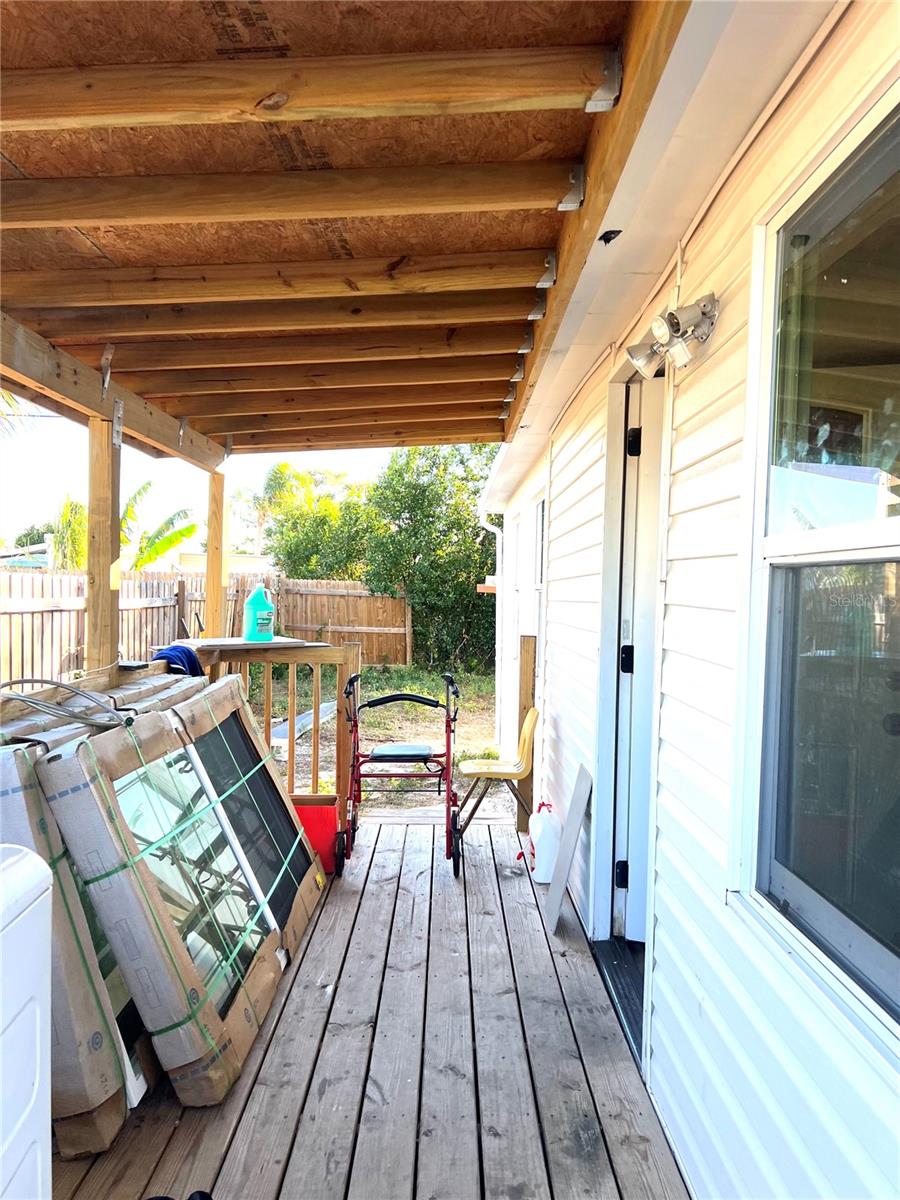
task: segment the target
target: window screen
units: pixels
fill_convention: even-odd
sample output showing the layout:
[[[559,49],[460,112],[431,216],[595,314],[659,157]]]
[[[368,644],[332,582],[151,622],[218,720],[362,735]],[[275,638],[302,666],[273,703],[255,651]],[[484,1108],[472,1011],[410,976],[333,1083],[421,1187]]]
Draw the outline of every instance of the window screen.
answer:
[[[184,750],[144,766],[115,782],[115,789],[122,814],[155,878],[161,897],[220,1016],[225,1014],[258,948],[270,931],[263,917],[248,930],[260,906],[213,809],[201,812],[211,801]],[[187,820],[187,826],[173,835],[172,831]]]
[[[258,769],[260,761],[258,750],[236,712],[231,714],[213,730],[195,739],[195,748],[216,793],[220,795],[249,775],[221,804],[265,895],[275,886],[268,903],[281,929],[285,927],[297,892],[297,886],[311,864],[304,843],[297,841],[297,829],[285,807],[284,800],[278,788],[265,768]],[[289,855],[288,869],[284,870],[279,881],[275,883]]]
[[[773,627],[768,705],[770,785],[763,835],[760,883],[785,914],[807,931],[880,999],[896,1006],[900,948],[900,561],[773,568]]]

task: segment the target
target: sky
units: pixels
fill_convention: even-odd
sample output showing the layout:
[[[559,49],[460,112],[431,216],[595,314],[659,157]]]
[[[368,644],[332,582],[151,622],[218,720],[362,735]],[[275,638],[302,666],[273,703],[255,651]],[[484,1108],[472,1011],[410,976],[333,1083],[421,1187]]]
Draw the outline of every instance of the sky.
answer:
[[[16,535],[29,525],[55,520],[66,497],[88,502],[88,429],[72,421],[33,407],[31,416],[14,418],[14,431],[0,437],[0,539],[11,545]],[[205,534],[208,477],[205,471],[172,458],[156,458],[126,446],[122,453],[121,495],[123,500],[145,481],[152,480],[153,486],[141,509],[141,526],[152,530],[175,509],[188,508],[199,527],[198,538],[181,548],[200,550],[199,542]],[[226,496],[233,497],[237,490],[249,495],[260,490],[267,470],[276,462],[286,461],[299,470],[328,470],[346,474],[353,483],[373,480],[388,462],[390,449],[370,449],[272,454],[234,455],[225,462]]]

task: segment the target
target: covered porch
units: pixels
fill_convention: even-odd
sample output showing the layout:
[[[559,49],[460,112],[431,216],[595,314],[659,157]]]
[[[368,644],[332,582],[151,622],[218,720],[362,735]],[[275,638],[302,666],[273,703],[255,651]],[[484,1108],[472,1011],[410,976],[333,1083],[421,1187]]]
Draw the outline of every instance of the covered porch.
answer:
[[[425,822],[410,824],[364,820],[356,850],[341,880],[332,882],[289,969],[237,1083],[224,1103],[211,1109],[183,1109],[164,1083],[134,1111],[112,1149],[96,1158],[54,1163],[54,1200],[135,1200],[163,1195],[182,1200],[196,1190],[210,1190],[217,1200],[350,1198],[356,1200],[458,1200],[567,1197],[662,1200],[687,1197],[681,1178],[567,896],[555,935],[542,922],[543,893],[516,858],[520,845],[512,823],[476,823],[467,836],[463,875],[456,881],[441,851],[439,828]]]

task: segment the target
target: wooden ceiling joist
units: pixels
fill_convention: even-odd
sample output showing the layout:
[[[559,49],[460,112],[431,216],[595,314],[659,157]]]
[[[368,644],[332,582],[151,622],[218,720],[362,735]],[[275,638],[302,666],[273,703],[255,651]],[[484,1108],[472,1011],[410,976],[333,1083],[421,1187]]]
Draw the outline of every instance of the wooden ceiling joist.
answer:
[[[352,299],[260,301],[243,304],[214,303],[177,306],[122,307],[83,309],[15,309],[12,315],[46,337],[58,342],[92,340],[105,341],[132,336],[155,336],[339,329],[356,327],[437,326],[535,320],[544,311],[546,291],[519,289],[466,294],[448,293],[439,295],[371,297]]]
[[[233,366],[240,367],[314,363],[367,362],[396,359],[440,358],[525,352],[531,344],[530,326],[523,322],[514,324],[459,326],[455,327],[312,334],[299,338],[286,336],[274,338],[205,338],[193,341],[140,341],[119,343],[115,348],[114,359],[116,371],[174,371]],[[104,348],[103,343],[78,343],[67,345],[68,352],[95,368],[99,367]]]
[[[86,178],[7,179],[0,186],[0,229],[229,222],[294,220],[571,208],[581,205],[580,168],[568,161],[536,160],[525,162],[475,164],[216,175],[107,176]]]
[[[338,436],[338,430],[330,431],[324,435],[277,435],[275,442],[257,441],[257,434],[241,435],[230,443],[230,452],[237,453],[269,452],[288,453],[315,450],[338,450],[363,448],[385,448],[394,449],[414,446],[483,443],[499,443],[505,439],[501,427],[495,433],[491,427],[486,433],[472,426],[461,426],[450,433],[436,433],[426,428],[387,433],[380,428],[347,430],[344,436]]]
[[[119,374],[115,376],[125,387],[149,398],[206,393],[262,392],[330,388],[362,388],[374,386],[404,386],[439,383],[477,382],[486,380],[509,381],[516,371],[518,363],[516,354],[465,358],[445,358],[402,360],[374,363],[319,364],[268,367],[228,368],[188,371],[155,371]]]
[[[40,130],[318,120],[568,109],[599,111],[613,106],[619,90],[620,69],[617,50],[597,45],[480,51],[167,64],[141,64],[3,72],[1,132]]]
[[[354,410],[380,407],[422,406],[431,404],[462,405],[485,403],[503,404],[509,394],[510,384],[501,381],[458,384],[437,384],[432,386],[376,387],[361,389],[326,389],[303,392],[252,393],[237,395],[199,395],[159,400],[159,406],[176,417],[197,418],[339,410]]]
[[[443,438],[448,437],[458,442],[502,439],[502,422],[492,418],[485,418],[477,422],[447,425],[435,425],[433,421],[371,425],[357,424],[351,427],[339,429],[317,429],[306,431],[287,431],[279,430],[229,435],[231,450],[256,449],[262,451],[283,450],[287,441],[291,448],[327,448],[331,442],[343,437],[348,445],[382,444],[392,446],[408,444],[439,444]],[[416,439],[407,443],[406,439]]]
[[[535,326],[535,347],[526,359],[525,371],[506,423],[506,440],[512,440],[547,362],[590,251],[603,229],[612,197],[619,182],[690,5],[690,0],[669,0],[665,4],[637,3],[631,6],[623,51],[623,87],[620,101],[610,114],[596,118],[584,154],[585,206],[578,212],[566,213],[557,248],[558,266],[557,283],[549,293],[545,317]]]
[[[120,410],[123,434],[208,470],[213,470],[224,460],[221,448],[162,410],[113,381],[104,389],[101,375],[4,314],[0,314],[0,376],[15,389],[19,384],[36,397],[44,396],[55,405],[61,404],[89,417],[99,417],[112,422]]]
[[[356,410],[314,411],[299,410],[295,412],[271,414],[247,414],[242,416],[213,418],[207,417],[192,419],[192,426],[210,437],[218,437],[231,434],[270,431],[302,431],[372,425],[408,425],[426,423],[432,425],[437,432],[441,426],[496,421],[499,429],[505,406],[499,403],[470,405],[436,404],[394,408],[380,407]]]
[[[455,292],[550,286],[555,276],[553,251],[538,249],[429,256],[398,255],[392,258],[182,266],[176,267],[97,268],[86,270],[6,272],[3,278],[3,296],[7,307],[79,307],[115,305],[181,304],[194,302],[311,299],[348,296]]]

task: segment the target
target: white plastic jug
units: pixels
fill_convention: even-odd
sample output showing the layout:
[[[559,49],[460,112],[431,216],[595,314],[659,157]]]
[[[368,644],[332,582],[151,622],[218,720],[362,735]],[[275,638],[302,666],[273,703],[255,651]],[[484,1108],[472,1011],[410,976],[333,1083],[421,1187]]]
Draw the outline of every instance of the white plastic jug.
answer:
[[[531,844],[531,857],[534,882],[547,883],[551,882],[554,868],[560,845],[562,833],[562,824],[549,802],[542,802],[529,819],[529,836]]]

